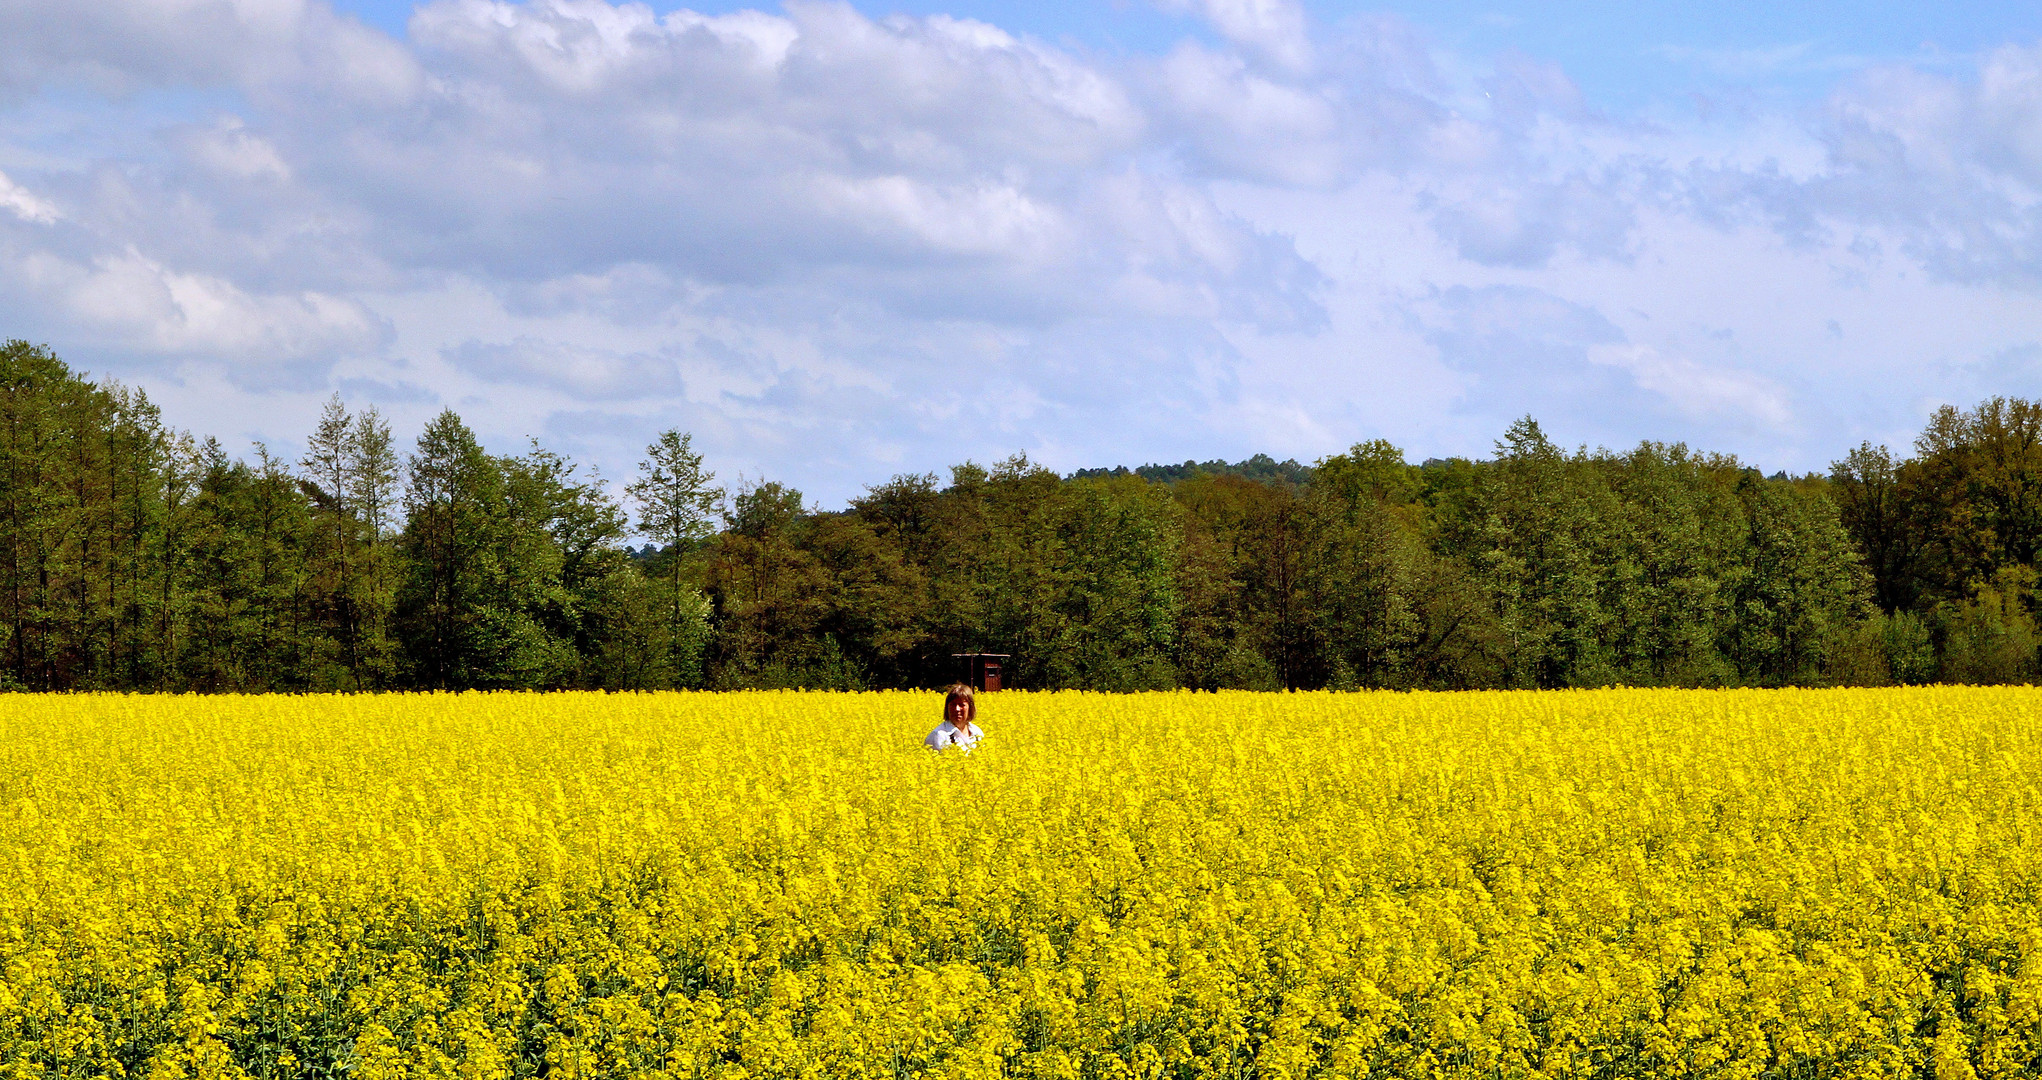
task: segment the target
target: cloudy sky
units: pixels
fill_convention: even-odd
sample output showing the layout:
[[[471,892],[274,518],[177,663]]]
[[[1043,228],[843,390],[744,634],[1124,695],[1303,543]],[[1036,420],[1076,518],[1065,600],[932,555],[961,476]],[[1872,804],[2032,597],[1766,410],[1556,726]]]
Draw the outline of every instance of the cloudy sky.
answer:
[[[1271,453],[1308,460],[1380,436],[1423,456],[1484,455],[1511,418],[1530,413],[1569,446],[1681,440],[1774,469],[1817,470],[1862,439],[1906,445],[1929,409],[1998,394],[2042,396],[2042,4],[1553,3],[1134,0],[610,4],[607,0],[105,0],[89,5],[0,0],[0,335],[47,343],[77,367],[144,386],[176,426],[294,453],[327,395],[381,407],[408,440],[431,413],[451,406],[501,452],[535,439],[624,479],[658,429],[689,429],[721,476],[786,480],[830,506],[889,476],[1024,452],[1059,469]]]

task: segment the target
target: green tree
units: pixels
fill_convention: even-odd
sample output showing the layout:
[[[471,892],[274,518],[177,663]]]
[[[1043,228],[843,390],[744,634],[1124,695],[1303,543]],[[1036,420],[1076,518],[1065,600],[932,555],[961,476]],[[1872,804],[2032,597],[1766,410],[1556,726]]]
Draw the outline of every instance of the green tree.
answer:
[[[357,525],[362,542],[359,567],[355,575],[353,610],[358,620],[350,672],[355,685],[376,688],[392,685],[398,666],[390,625],[395,600],[396,580],[391,517],[399,502],[400,470],[390,426],[373,405],[356,412],[343,444],[346,454],[346,504]]]
[[[1329,676],[1323,626],[1314,609],[1311,576],[1315,519],[1298,490],[1286,484],[1269,484],[1235,476],[1192,476],[1175,484],[1172,495],[1183,506],[1190,521],[1180,575],[1187,601],[1187,634],[1182,652],[1195,685],[1292,688],[1321,686]]]
[[[806,543],[813,527],[800,492],[773,481],[739,484],[725,513],[726,530],[718,539],[705,573],[715,621],[716,683],[727,686],[804,686],[822,679],[825,662],[841,657],[841,647],[823,639],[821,623],[828,610],[828,575]]]
[[[986,472],[958,470],[950,497],[967,516],[955,533],[972,557],[951,562],[961,600],[951,607],[977,615],[952,641],[950,652],[991,651],[1014,653],[1009,670],[1015,684],[1032,687],[1160,688],[1178,683],[1171,660],[1178,604],[1175,553],[1179,513],[1166,492],[1135,476],[1064,483],[1056,474],[1017,454]]]
[[[1763,479],[1753,469],[1737,486],[1747,528],[1746,542],[1732,564],[1727,583],[1732,612],[1724,650],[1747,680],[1769,686],[1819,681],[1829,648],[1863,614],[1870,595],[1869,580],[1831,502],[1824,492]]]
[[[1374,502],[1398,507],[1412,502],[1421,492],[1421,479],[1406,461],[1402,450],[1383,438],[1356,444],[1345,453],[1326,457],[1314,463],[1310,487],[1315,495],[1352,507]]]
[[[310,599],[316,622],[337,656],[337,665],[350,688],[362,689],[382,681],[373,675],[377,650],[372,642],[375,600],[370,583],[370,566],[378,537],[356,497],[355,422],[336,393],[328,400],[300,463],[302,488],[313,504],[312,544],[307,554]]]
[[[1071,674],[1053,677],[1052,684],[1089,686],[1113,690],[1164,689],[1178,686],[1179,677],[1171,661],[1180,609],[1176,572],[1181,509],[1163,492],[1139,478],[1078,481],[1059,494],[1060,563],[1056,574],[1066,585],[1056,613],[1061,666]]]
[[[1607,561],[1609,538],[1604,535],[1613,501],[1600,477],[1571,467],[1566,454],[1547,438],[1537,423],[1528,416],[1513,423],[1498,444],[1498,458],[1485,486],[1487,543],[1478,563],[1499,606],[1510,639],[1514,682],[1540,687],[1607,685],[1619,679],[1606,639],[1611,620],[1601,594],[1613,569]]]
[[[644,603],[645,583],[621,545],[629,522],[598,475],[583,476],[576,465],[562,456],[534,445],[525,456],[502,460],[510,514],[531,548],[521,562],[529,574],[541,567],[546,571],[530,580],[541,587],[526,591],[520,601],[533,619],[574,657],[571,685],[647,688],[700,684],[699,660],[706,624],[700,599],[682,615],[691,620],[692,647],[680,650],[666,649],[653,670],[643,667],[641,645],[649,630],[648,617],[658,613]]]
[[[105,542],[95,545],[110,556],[84,574],[103,568],[107,599],[104,615],[110,619],[105,667],[120,686],[136,689],[159,687],[162,657],[157,626],[160,599],[157,588],[163,568],[158,547],[165,522],[164,482],[168,439],[157,409],[141,391],[115,384],[106,389],[112,408],[103,428],[82,427],[72,439],[80,471],[92,459],[104,464],[106,497]],[[78,505],[89,506],[91,497],[81,483]],[[93,528],[88,524],[77,539],[89,544]]]
[[[1575,467],[1597,475],[1613,497],[1604,510],[1608,548],[1597,556],[1607,570],[1600,601],[1609,618],[1606,631],[1611,663],[1620,681],[1633,685],[1718,685],[1737,681],[1736,672],[1720,653],[1717,640],[1728,609],[1722,589],[1726,554],[1738,550],[1743,537],[1734,525],[1742,516],[1733,492],[1742,471],[1734,459],[1691,454],[1685,446],[1646,442],[1624,455],[1597,453]]]
[[[462,420],[449,408],[429,422],[408,462],[409,480],[404,499],[406,520],[401,542],[406,572],[397,597],[396,620],[414,685],[435,689],[474,687],[494,681],[484,606],[493,591],[491,580],[500,564],[491,516],[501,495],[501,475]]]
[[[923,569],[910,562],[898,532],[885,531],[855,512],[819,515],[806,542],[826,580],[819,630],[837,649],[836,669],[861,681],[889,685],[914,685],[918,663],[934,644],[923,611],[928,585]]]
[[[112,426],[114,403],[110,395],[78,377],[48,349],[16,340],[0,345],[0,617],[6,621],[7,674],[13,686],[41,690],[67,689],[83,678],[108,686],[119,674],[110,669],[125,626],[111,614],[116,602],[110,577],[119,541],[107,491],[106,436]]]
[[[255,466],[229,459],[216,440],[208,438],[199,448],[196,482],[182,528],[182,598],[185,626],[175,682],[179,688],[209,691],[289,691],[324,687],[318,623],[311,613],[305,554],[316,540],[311,508],[286,465],[258,443]]]
[[[668,428],[648,447],[637,477],[625,490],[639,508],[638,528],[666,549],[665,602],[666,665],[676,685],[699,686],[707,634],[704,597],[685,577],[684,553],[713,534],[713,519],[722,492],[713,486],[714,474],[703,469],[703,456],[692,449],[690,434]]]
[[[1326,489],[1314,484],[1308,520],[1309,539],[1305,571],[1312,616],[1327,653],[1324,663],[1330,684],[1340,688],[1402,686],[1410,651],[1418,644],[1419,616],[1413,605],[1411,574],[1416,541],[1374,488]]]

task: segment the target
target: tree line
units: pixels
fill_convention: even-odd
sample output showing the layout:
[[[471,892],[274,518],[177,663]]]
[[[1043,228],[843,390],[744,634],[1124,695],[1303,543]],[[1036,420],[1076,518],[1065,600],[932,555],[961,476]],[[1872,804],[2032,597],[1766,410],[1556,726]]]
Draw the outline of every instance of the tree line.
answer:
[[[276,691],[502,688],[866,688],[937,685],[956,676],[955,652],[1008,652],[1011,685],[1094,689],[1807,685],[2032,681],[2037,671],[2038,547],[2042,547],[2042,403],[2002,398],[1936,413],[1908,456],[1864,444],[1823,474],[1766,477],[1734,458],[1648,441],[1626,452],[1563,450],[1528,418],[1509,426],[1490,457],[1411,463],[1380,439],[1309,464],[1255,459],[1057,474],[1023,457],[888,480],[831,512],[776,481],[720,488],[684,432],[662,433],[621,493],[536,443],[519,454],[490,453],[451,409],[402,449],[378,412],[331,401],[295,462],[257,445],[250,460],[168,427],[142,391],[80,376],[47,349],[16,341],[0,347],[0,687],[25,690]]]

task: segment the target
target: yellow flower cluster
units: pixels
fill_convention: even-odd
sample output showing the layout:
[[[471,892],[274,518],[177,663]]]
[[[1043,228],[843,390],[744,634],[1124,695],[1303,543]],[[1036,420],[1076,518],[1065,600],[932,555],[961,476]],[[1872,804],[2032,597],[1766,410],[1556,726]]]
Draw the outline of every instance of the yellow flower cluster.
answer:
[[[1494,1077],[2015,1077],[2042,1070],[2042,690],[1937,688],[1854,691],[1620,691],[1447,694],[999,694],[982,699],[986,741],[970,756],[921,750],[941,698],[908,693],[0,698],[0,1076],[212,1077]]]

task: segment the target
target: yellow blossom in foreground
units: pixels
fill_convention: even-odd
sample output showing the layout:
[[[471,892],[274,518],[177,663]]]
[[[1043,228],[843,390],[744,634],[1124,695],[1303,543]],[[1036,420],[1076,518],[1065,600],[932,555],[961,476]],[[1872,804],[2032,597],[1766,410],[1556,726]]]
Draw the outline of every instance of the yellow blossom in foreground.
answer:
[[[414,695],[331,697],[0,696],[0,1076],[707,1077],[2016,1077],[2042,1073],[2042,690],[1941,688],[1849,691],[1628,691],[1437,694],[997,694],[982,701],[986,741],[970,756],[921,749],[941,699],[933,694]]]

